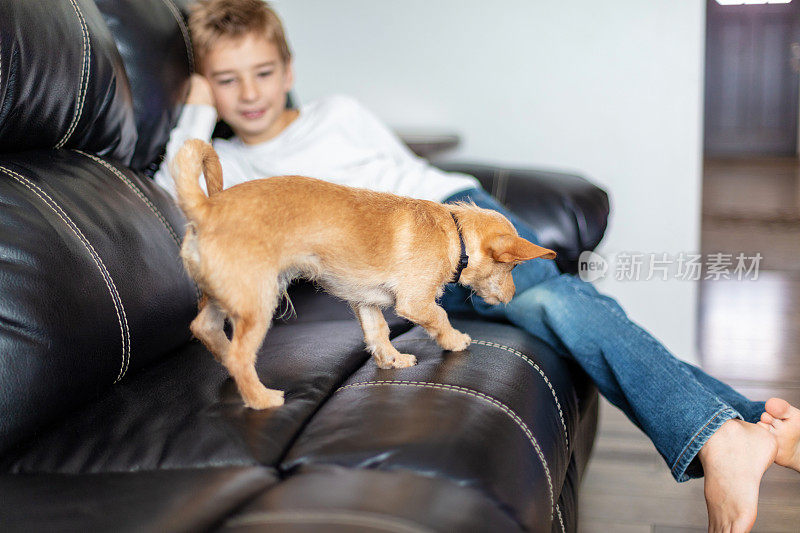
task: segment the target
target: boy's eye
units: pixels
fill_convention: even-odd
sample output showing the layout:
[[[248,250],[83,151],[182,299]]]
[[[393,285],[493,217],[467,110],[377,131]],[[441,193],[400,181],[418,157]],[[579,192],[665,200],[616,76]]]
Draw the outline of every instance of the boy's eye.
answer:
[[[222,78],[224,79],[219,79],[217,80],[217,84],[222,85],[228,85],[234,82],[235,80],[232,78]]]
[[[274,72],[270,70],[271,71],[263,71],[258,73],[258,76],[261,77],[267,77],[269,76]]]

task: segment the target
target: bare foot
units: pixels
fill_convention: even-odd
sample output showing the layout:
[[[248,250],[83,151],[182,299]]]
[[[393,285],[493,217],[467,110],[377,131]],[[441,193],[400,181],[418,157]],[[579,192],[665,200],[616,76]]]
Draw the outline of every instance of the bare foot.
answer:
[[[774,460],[777,449],[775,438],[765,428],[736,419],[725,421],[700,450],[698,456],[703,466],[705,479],[705,494],[709,517],[709,532],[729,532],[734,533],[750,531],[756,520],[760,482],[764,473]]]
[[[768,429],[777,440],[778,450],[775,461],[779,465],[790,468],[800,472],[800,409],[794,407],[784,400],[777,398],[772,398],[766,402],[766,412],[762,414],[760,425]]]

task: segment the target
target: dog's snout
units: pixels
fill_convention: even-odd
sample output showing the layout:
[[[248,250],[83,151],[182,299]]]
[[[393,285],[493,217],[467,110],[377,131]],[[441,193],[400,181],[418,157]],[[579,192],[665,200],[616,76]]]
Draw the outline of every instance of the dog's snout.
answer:
[[[515,294],[515,285],[513,281],[509,275],[508,281],[503,288],[502,294],[499,299],[505,304],[508,304],[512,299]]]

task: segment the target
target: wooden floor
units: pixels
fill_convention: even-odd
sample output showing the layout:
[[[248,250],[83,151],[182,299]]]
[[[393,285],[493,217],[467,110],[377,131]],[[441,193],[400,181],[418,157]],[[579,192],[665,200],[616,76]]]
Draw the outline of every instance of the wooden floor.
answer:
[[[708,161],[704,167],[702,253],[760,253],[763,257],[757,280],[700,281],[699,348],[703,369],[755,400],[778,395],[800,406],[800,166],[796,159],[767,159],[735,162]],[[580,492],[580,532],[667,533],[706,531],[707,521],[702,479],[677,484],[649,440],[614,407],[604,401],[601,407],[599,436]],[[762,481],[758,517],[754,532],[800,532],[800,473],[773,465]]]

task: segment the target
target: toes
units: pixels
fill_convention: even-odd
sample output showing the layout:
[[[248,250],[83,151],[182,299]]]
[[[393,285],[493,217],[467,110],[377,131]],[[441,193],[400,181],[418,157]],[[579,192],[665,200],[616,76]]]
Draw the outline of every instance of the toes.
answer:
[[[760,422],[757,422],[757,425],[770,432],[774,429],[773,426],[768,423],[762,421],[758,421]]]
[[[785,400],[778,398],[771,398],[766,403],[765,407],[768,414],[775,418],[784,419],[794,416],[800,415],[800,410],[793,407]]]
[[[765,412],[761,414],[760,421],[766,424],[771,424],[775,420],[774,419],[769,413]]]

